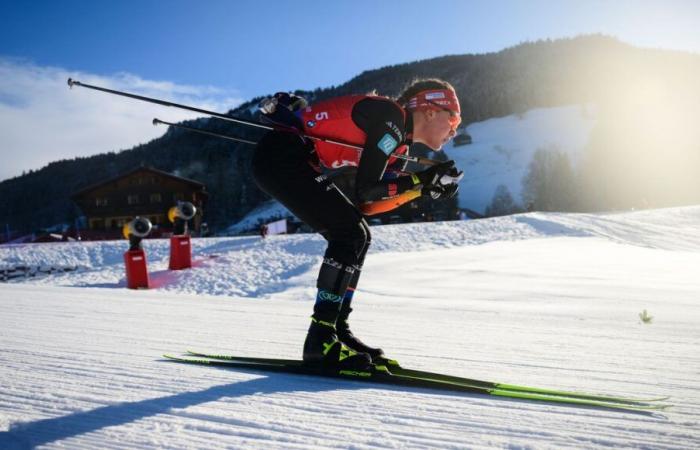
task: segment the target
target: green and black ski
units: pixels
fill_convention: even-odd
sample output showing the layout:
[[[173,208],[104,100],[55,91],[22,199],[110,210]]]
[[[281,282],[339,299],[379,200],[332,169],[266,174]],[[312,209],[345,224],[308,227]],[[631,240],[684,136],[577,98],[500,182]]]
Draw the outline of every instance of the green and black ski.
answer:
[[[627,397],[585,393],[570,391],[558,390],[502,383],[455,376],[439,373],[403,368],[396,360],[386,359],[384,364],[393,375],[403,375],[413,377],[486,388],[546,395],[607,402],[641,405],[667,400],[669,397],[643,398],[633,398]],[[294,365],[303,365],[303,361],[299,360],[249,357],[242,357],[230,355],[221,355],[198,352],[188,350],[187,355],[212,359],[271,364]]]
[[[298,360],[292,360],[261,358],[251,358],[188,352],[190,357],[164,356],[174,362],[222,367],[234,369],[245,369],[257,371],[319,376],[417,388],[436,389],[457,392],[480,394],[526,400],[628,411],[647,412],[662,410],[671,405],[655,404],[620,397],[592,396],[586,394],[570,393],[579,396],[565,395],[560,391],[552,391],[522,387],[529,390],[508,389],[513,385],[503,385],[499,387],[497,382],[487,386],[488,382],[470,383],[464,382],[465,378],[453,377],[454,381],[427,376],[418,376],[429,372],[412,371],[412,376],[407,369],[397,369],[398,365],[389,369],[380,366],[371,372],[345,371],[335,371],[307,365]]]

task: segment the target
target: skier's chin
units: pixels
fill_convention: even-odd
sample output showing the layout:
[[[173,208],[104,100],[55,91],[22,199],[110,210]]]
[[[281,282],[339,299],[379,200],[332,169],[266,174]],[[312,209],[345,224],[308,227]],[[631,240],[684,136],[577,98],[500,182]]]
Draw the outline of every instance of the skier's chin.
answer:
[[[442,151],[442,146],[443,148],[444,143],[438,142],[440,143],[436,143],[432,144],[426,143],[426,147],[427,146],[432,150],[436,152]]]

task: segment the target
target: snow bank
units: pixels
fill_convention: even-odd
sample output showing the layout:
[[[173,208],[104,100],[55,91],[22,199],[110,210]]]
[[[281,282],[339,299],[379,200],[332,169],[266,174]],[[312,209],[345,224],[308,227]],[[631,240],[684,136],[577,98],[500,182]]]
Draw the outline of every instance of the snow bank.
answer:
[[[418,252],[478,245],[495,242],[558,237],[580,237],[597,238],[618,243],[664,250],[700,251],[700,207],[689,207],[627,213],[597,214],[532,213],[483,220],[372,226],[373,239],[368,260],[378,253]],[[284,236],[272,236],[264,240],[256,236],[217,238],[194,238],[192,242],[194,264],[199,270],[175,272],[167,270],[169,254],[169,241],[165,239],[144,241],[153,288],[182,293],[257,297],[315,285],[313,281],[326,244],[320,236],[312,234],[297,234]],[[26,265],[79,266],[78,273],[52,275],[35,279],[33,283],[48,285],[98,287],[125,287],[123,256],[128,247],[126,241],[0,245],[0,266]]]

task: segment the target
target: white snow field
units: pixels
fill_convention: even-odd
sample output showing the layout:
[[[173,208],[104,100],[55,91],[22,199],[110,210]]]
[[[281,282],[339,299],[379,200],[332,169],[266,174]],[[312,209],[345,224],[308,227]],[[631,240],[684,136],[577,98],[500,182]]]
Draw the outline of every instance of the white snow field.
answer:
[[[506,186],[516,202],[522,204],[522,180],[527,173],[530,162],[538,149],[556,150],[567,154],[572,164],[576,166],[588,143],[591,133],[597,122],[597,110],[594,104],[532,109],[522,114],[496,118],[470,124],[466,130],[472,138],[472,144],[454,147],[453,142],[448,143],[444,149],[447,155],[456,162],[457,167],[464,171],[465,177],[460,183],[460,194],[458,198],[460,206],[482,213],[491,203],[497,187],[502,184]]]
[[[486,220],[373,227],[373,245],[366,263],[351,322],[356,334],[409,367],[504,382],[632,396],[670,396],[674,407],[666,411],[640,414],[312,377],[183,365],[162,360],[161,355],[190,349],[253,356],[299,358],[313,303],[315,279],[325,244],[316,235],[194,239],[194,269],[176,272],[167,271],[168,241],[145,241],[154,289],[134,291],[124,288],[122,257],[127,242],[45,244],[0,246],[0,265],[79,265],[79,271],[0,283],[0,449],[49,448],[89,449],[214,448],[426,448],[573,448],[698,449],[700,443],[700,206],[649,211],[596,215],[535,213]],[[654,320],[643,324],[638,315],[645,309]]]

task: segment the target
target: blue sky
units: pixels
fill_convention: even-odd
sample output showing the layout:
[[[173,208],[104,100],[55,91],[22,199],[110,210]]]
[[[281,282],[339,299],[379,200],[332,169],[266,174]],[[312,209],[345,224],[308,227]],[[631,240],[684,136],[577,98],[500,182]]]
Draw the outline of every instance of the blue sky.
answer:
[[[162,119],[181,120],[191,116],[122,99],[67,89],[65,79],[70,76],[79,80],[223,111],[247,99],[281,90],[306,89],[342,84],[365,70],[449,54],[493,52],[529,40],[577,36],[586,33],[604,33],[639,46],[700,52],[700,1],[600,0],[504,0],[484,1],[434,0],[238,1],[126,0],[114,2],[0,0],[0,152],[16,155],[0,167],[0,180],[40,167],[53,160],[129,148],[165,132],[150,126],[149,116],[160,115]]]
[[[129,72],[144,78],[193,85],[210,85],[237,90],[246,98],[282,89],[325,87],[346,81],[364,70],[447,54],[478,53],[497,51],[525,40],[571,36],[581,33],[603,32],[637,45],[700,51],[700,1],[597,0],[445,1],[378,0],[328,1],[217,1],[141,0],[112,2],[58,1],[3,1],[0,35],[0,55],[27,58],[40,65],[56,66],[104,75],[119,72]]]

